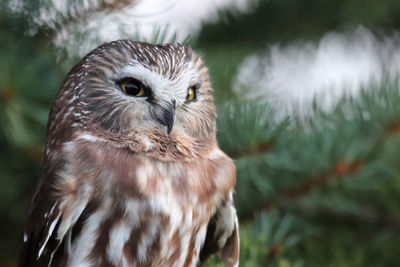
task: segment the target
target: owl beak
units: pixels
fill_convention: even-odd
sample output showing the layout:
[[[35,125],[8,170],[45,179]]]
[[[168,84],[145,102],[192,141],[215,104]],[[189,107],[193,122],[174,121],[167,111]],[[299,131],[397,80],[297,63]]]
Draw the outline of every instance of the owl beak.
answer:
[[[158,122],[159,122],[164,125],[167,126],[167,130],[168,136],[172,130],[174,122],[175,110],[175,102],[174,100],[166,106],[161,108],[161,112],[157,118]]]

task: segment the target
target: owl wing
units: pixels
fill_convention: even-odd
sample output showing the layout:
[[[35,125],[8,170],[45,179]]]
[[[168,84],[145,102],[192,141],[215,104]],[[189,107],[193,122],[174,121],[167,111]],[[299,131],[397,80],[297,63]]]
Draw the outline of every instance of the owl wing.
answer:
[[[60,207],[59,199],[57,198],[53,187],[59,164],[46,164],[45,162],[40,182],[36,192],[31,202],[23,235],[23,246],[19,264],[20,267],[50,266],[53,257],[57,250],[62,245],[62,240],[57,239],[57,232],[61,222],[62,214]],[[47,165],[52,165],[51,170]]]
[[[216,253],[218,253],[221,259],[227,267],[234,267],[238,266],[239,260],[239,243],[238,222],[235,208],[233,203],[232,194],[224,204],[219,207],[207,226],[206,240],[200,252],[200,263],[202,264],[211,256]]]

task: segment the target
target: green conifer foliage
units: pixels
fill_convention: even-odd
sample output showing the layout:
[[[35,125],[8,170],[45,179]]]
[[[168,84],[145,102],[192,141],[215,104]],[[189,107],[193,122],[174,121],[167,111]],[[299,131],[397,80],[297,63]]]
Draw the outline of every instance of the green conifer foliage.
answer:
[[[399,80],[393,78],[366,86],[357,98],[343,97],[333,109],[325,112],[316,99],[311,117],[301,120],[294,113],[278,120],[275,115],[278,111],[261,100],[249,100],[232,92],[232,85],[238,66],[246,56],[272,42],[317,38],[326,31],[345,29],[362,23],[379,34],[399,28],[400,1],[391,0],[375,1],[273,0],[260,2],[252,12],[242,15],[223,12],[219,21],[205,25],[200,35],[191,39],[191,44],[201,53],[209,67],[214,86],[218,113],[218,141],[223,150],[235,160],[238,173],[235,201],[238,209],[241,244],[241,266],[249,267],[256,266],[300,267],[307,266],[353,266],[357,267],[398,266],[400,261],[400,143],[400,95]],[[43,155],[46,122],[52,101],[65,74],[75,60],[55,49],[51,42],[55,28],[37,25],[32,36],[32,19],[37,8],[50,2],[35,0],[21,2],[26,4],[25,12],[14,14],[8,8],[11,0],[0,5],[0,266],[16,266],[19,248],[22,241],[22,226],[26,206],[37,182]],[[117,8],[101,0],[99,9],[79,12],[78,1],[71,1],[71,10],[60,23],[74,23],[80,19],[87,19],[84,14]],[[152,42],[164,41],[168,29],[156,28]],[[206,266],[223,266],[215,256]],[[122,6],[130,1],[120,1]]]

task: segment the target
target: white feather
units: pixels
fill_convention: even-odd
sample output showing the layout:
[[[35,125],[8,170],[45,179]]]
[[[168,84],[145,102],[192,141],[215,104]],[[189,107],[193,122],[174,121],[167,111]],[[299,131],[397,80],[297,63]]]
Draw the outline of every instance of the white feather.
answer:
[[[39,249],[39,251],[37,257],[38,258],[40,257],[47,243],[55,228],[55,227],[59,220],[60,216],[59,214],[51,223],[48,231],[44,241],[42,245]]]
[[[119,223],[113,226],[109,234],[109,243],[107,247],[107,254],[109,261],[118,266],[127,266],[126,259],[124,262],[123,249],[125,244],[128,240],[131,234],[132,229],[132,225],[131,225],[124,221],[119,221]]]

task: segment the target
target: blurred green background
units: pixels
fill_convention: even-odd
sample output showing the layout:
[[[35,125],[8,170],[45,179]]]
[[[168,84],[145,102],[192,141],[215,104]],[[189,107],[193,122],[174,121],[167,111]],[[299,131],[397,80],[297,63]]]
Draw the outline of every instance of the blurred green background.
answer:
[[[277,121],[272,119],[276,111],[265,102],[240,98],[232,90],[232,84],[243,59],[273,43],[285,44],[298,40],[317,40],[328,31],[345,31],[363,25],[379,36],[400,29],[400,0],[271,0],[259,1],[251,12],[221,11],[218,21],[205,23],[199,35],[192,37],[191,43],[204,58],[210,70],[219,114],[218,123],[218,139],[222,149],[235,159],[238,170],[238,183],[235,198],[238,209],[241,237],[241,266],[399,266],[400,256],[400,100],[398,81],[392,79],[370,86],[356,100],[344,97],[330,112],[324,112],[315,104],[315,116],[300,125],[290,117]],[[60,56],[60,52],[51,44],[52,32],[41,26],[34,35],[28,33],[31,26],[26,14],[15,14],[5,7],[10,1],[0,3],[0,262],[0,266],[16,266],[22,239],[22,232],[25,210],[39,177],[44,148],[45,129],[51,104],[65,75],[75,59]],[[221,266],[216,258],[209,261],[208,266]]]

